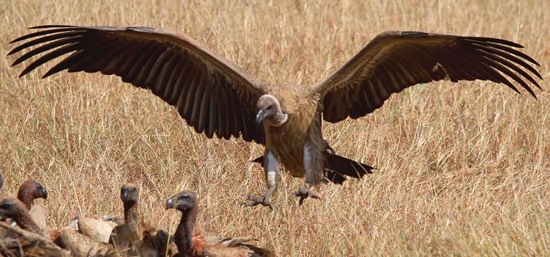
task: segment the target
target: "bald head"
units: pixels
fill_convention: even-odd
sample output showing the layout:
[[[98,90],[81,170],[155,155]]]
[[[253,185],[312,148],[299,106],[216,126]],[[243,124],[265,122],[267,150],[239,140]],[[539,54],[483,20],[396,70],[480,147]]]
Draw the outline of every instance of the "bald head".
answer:
[[[280,126],[285,123],[287,119],[287,115],[283,111],[279,101],[274,95],[266,94],[261,96],[257,102],[256,107],[256,117],[255,121],[259,126],[262,122],[266,122],[272,126]]]
[[[45,187],[44,187],[39,183],[33,180],[27,180],[22,184],[20,186],[18,192],[17,198],[23,202],[27,208],[29,210],[34,203],[34,200],[39,198],[46,199],[47,199],[48,195],[48,192]]]
[[[197,204],[197,197],[194,193],[187,191],[183,191],[173,196],[166,201],[166,209],[176,209],[182,212],[185,212],[192,209],[196,208]]]
[[[136,185],[132,183],[125,183],[121,188],[121,198],[122,202],[127,203],[134,203],[138,201],[139,199],[139,193]]]

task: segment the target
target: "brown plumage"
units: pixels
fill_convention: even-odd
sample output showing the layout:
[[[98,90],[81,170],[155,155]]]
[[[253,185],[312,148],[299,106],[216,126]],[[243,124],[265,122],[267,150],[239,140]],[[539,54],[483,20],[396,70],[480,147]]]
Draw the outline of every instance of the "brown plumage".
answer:
[[[21,200],[9,197],[0,201],[0,217],[12,219],[21,229],[4,222],[0,222],[0,256],[57,256],[65,256],[65,253],[58,247],[53,244],[52,239],[56,234],[41,230],[38,226],[32,219],[26,206]]]
[[[487,80],[506,85],[518,93],[513,81],[535,96],[528,83],[540,88],[536,80],[542,77],[531,65],[539,65],[534,59],[517,50],[521,45],[502,39],[483,37],[468,37],[417,32],[386,32],[377,36],[343,66],[320,83],[310,87],[269,85],[253,76],[235,64],[209,51],[188,37],[159,32],[151,28],[135,27],[126,28],[62,26],[55,25],[33,27],[40,30],[15,39],[10,43],[20,43],[8,55],[32,48],[15,60],[12,65],[16,65],[34,56],[40,56],[21,71],[22,76],[54,58],[71,53],[46,73],[43,78],[66,69],[70,72],[99,72],[118,76],[137,87],[146,88],[177,109],[182,118],[199,133],[218,138],[242,137],[246,141],[265,144],[264,169],[268,190],[262,197],[249,197],[249,205],[261,204],[272,207],[270,196],[276,189],[279,178],[278,163],[282,163],[293,177],[305,177],[306,186],[297,192],[300,197],[319,197],[310,190],[310,185],[318,185],[326,175],[327,170],[335,172],[340,176],[360,177],[371,171],[365,165],[326,154],[323,147],[322,120],[335,123],[348,118],[359,118],[381,107],[390,96],[416,84],[447,79],[454,82],[461,80]],[[343,163],[346,168],[338,166]]]
[[[139,212],[139,192],[137,186],[131,183],[126,183],[121,188],[121,198],[124,208],[124,223],[116,226],[112,230],[109,242],[112,243],[117,251],[132,255],[147,256],[165,256],[171,252],[167,248],[169,237],[167,233],[163,231],[159,231],[149,225],[142,222]]]
[[[140,256],[159,257],[168,256],[172,256],[172,249],[169,247],[170,245],[171,238],[167,232],[163,230],[158,230],[150,228],[144,230],[142,239],[136,243],[136,250]]]
[[[34,233],[15,227],[3,222],[0,222],[0,256],[17,256],[40,257],[59,257],[68,256],[68,253],[56,245],[49,239],[38,234]]]
[[[9,218],[16,222],[18,226],[25,230],[35,233],[39,234],[43,232],[39,226],[34,222],[32,218],[29,214],[29,211],[23,202],[18,199],[9,197],[3,199],[0,203],[0,216],[5,218]]]
[[[326,140],[323,140],[323,147],[324,149],[323,154],[327,164],[325,167],[325,178],[327,182],[332,182],[338,184],[343,184],[346,179],[346,174],[352,174],[357,173],[357,170],[363,170],[368,172],[366,173],[370,173],[374,168],[368,165],[361,163],[359,163],[344,157],[336,155],[335,150],[330,146]],[[257,163],[264,167],[264,156],[261,156],[251,161]],[[366,174],[364,173],[359,173],[359,178]],[[331,170],[337,166],[338,170]]]
[[[33,180],[27,180],[19,186],[17,198],[23,202],[29,211],[29,214],[38,226],[42,229],[46,229],[46,212],[42,206],[35,205],[33,200],[41,198],[46,200],[48,196],[48,190],[39,183]]]
[[[29,214],[29,211],[23,202],[15,198],[4,198],[0,203],[0,217],[4,217],[9,218],[16,222],[19,227],[31,233],[23,234],[29,245],[33,242],[37,247],[43,245],[46,249],[44,254],[48,254],[57,248],[50,249],[53,242],[59,243],[59,235],[68,231],[74,231],[74,229],[68,227],[57,230],[49,230],[41,229],[33,220]],[[63,251],[63,255],[50,255],[53,256],[65,256],[66,251]],[[36,251],[31,246],[32,251]],[[35,256],[41,256],[39,254]]]
[[[258,256],[274,256],[274,254],[267,250],[245,243],[252,239],[232,238],[223,239],[212,236],[203,236],[193,232],[195,222],[198,210],[198,200],[193,192],[183,191],[166,200],[166,209],[176,209],[182,213],[181,219],[175,233],[175,242],[178,249],[177,257],[219,256],[233,257]]]
[[[121,188],[121,195],[120,195],[124,208],[124,224],[115,226],[112,231],[110,243],[111,242],[119,249],[125,249],[132,248],[136,242],[140,240],[142,235],[141,228],[141,222],[139,212],[139,194],[137,186],[131,183],[126,183]]]
[[[29,211],[34,204],[34,200],[40,198],[42,198],[46,200],[48,196],[48,191],[39,183],[33,180],[26,180],[25,182],[21,184],[18,190],[17,198],[23,202],[27,208]]]

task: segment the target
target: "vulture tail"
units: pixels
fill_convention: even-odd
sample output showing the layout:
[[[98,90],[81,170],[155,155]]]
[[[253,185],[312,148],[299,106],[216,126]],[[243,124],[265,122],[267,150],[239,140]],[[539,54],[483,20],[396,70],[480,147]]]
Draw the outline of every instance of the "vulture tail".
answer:
[[[335,154],[325,153],[325,158],[327,161],[325,169],[326,170],[325,177],[330,181],[337,184],[342,184],[346,180],[345,176],[347,176],[361,179],[364,175],[373,173],[374,168],[366,164],[361,163]]]
[[[261,165],[263,168],[263,162],[264,164],[263,160],[264,156],[261,156],[251,161],[254,163],[257,163]]]
[[[361,179],[364,175],[373,173],[374,168],[366,164],[360,163],[344,157],[335,154],[329,151],[325,151],[324,155],[326,160],[325,175],[325,179],[331,182],[338,184],[342,184],[346,180],[346,176],[357,178]],[[258,163],[263,166],[263,156],[260,156],[251,162]]]

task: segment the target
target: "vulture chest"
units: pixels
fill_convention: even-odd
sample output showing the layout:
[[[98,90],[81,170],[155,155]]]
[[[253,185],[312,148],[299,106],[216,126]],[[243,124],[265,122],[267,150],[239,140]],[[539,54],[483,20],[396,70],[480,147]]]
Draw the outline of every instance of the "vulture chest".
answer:
[[[307,140],[318,142],[322,144],[321,126],[320,113],[316,112],[316,107],[304,108],[299,112],[290,114],[286,123],[279,127],[266,127],[266,148],[275,153],[278,157],[279,161],[292,176],[297,177],[304,177],[305,173],[304,160],[304,147]]]

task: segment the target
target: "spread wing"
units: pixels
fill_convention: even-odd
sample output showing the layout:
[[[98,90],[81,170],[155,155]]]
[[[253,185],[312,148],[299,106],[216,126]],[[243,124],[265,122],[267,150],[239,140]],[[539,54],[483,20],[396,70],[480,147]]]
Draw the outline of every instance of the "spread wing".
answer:
[[[518,92],[517,88],[511,83],[510,79],[516,82],[534,96],[535,95],[528,82],[541,89],[533,75],[541,79],[541,75],[530,65],[539,65],[534,59],[513,48],[522,48],[521,45],[502,39],[478,37],[467,37],[437,34],[429,34],[421,32],[387,32],[377,36],[346,64],[314,88],[313,94],[319,93],[324,104],[323,119],[330,122],[337,122],[350,117],[355,119],[372,112],[381,106],[391,95],[413,85],[446,79],[456,82],[460,80],[487,80],[498,83],[503,83]]]
[[[247,141],[263,142],[263,132],[257,128],[254,122],[256,101],[265,91],[263,83],[235,64],[210,52],[188,37],[164,33],[143,27],[89,27],[49,25],[30,28],[41,30],[19,37],[10,43],[21,43],[7,54],[11,55],[26,50],[12,65],[16,65],[34,56],[39,56],[22,71],[21,77],[37,67],[62,55],[69,54],[48,71],[43,78],[64,70],[71,72],[100,72],[107,75],[113,74],[137,87],[150,89],[153,93],[171,105],[175,106],[181,116],[199,133],[204,133],[210,138],[215,135],[219,138],[242,137]]]

